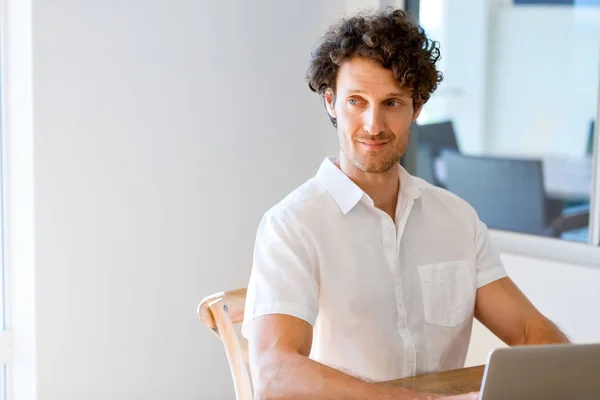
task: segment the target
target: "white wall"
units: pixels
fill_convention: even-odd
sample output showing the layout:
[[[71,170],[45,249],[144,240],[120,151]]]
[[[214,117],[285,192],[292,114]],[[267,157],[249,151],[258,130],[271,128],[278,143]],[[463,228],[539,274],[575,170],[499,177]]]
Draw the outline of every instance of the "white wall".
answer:
[[[34,343],[27,347],[21,336],[15,340],[19,354],[37,345],[37,352],[20,366],[29,367],[33,375],[24,375],[25,368],[15,369],[14,376],[30,381],[30,392],[17,400],[32,400],[36,386],[39,400],[62,399],[224,399],[233,395],[223,351],[218,341],[196,320],[195,309],[203,295],[247,284],[255,231],[263,211],[313,174],[324,156],[337,150],[336,136],[319,98],[309,91],[304,79],[310,52],[327,25],[345,11],[346,1],[306,1],[291,3],[272,0],[227,2],[182,0],[171,2],[77,0],[32,1],[33,75],[33,109],[34,173],[35,242],[29,240],[35,252],[35,271],[20,281],[16,291],[34,296]],[[13,313],[24,309],[26,300],[15,299]],[[21,132],[12,129],[6,135],[16,139]],[[15,261],[8,266],[15,271],[21,266]],[[24,315],[11,321],[23,325]]]
[[[600,322],[598,308],[600,304],[600,269],[596,267],[587,267],[565,263],[544,260],[513,254],[503,253],[502,258],[508,274],[541,312],[557,324],[569,337],[574,343],[600,342]],[[488,353],[492,348],[503,347],[503,343],[481,324],[475,323],[469,353],[466,361],[467,365],[479,365],[485,363]],[[549,240],[548,245],[553,245]]]
[[[14,398],[19,400],[120,399],[222,399],[234,396],[221,344],[195,319],[195,307],[203,295],[247,283],[254,233],[262,211],[313,173],[324,155],[336,151],[335,134],[316,95],[309,92],[303,79],[310,50],[329,22],[348,9],[345,1],[307,1],[290,4],[274,0],[222,2],[181,1],[166,3],[134,1],[33,1],[32,43],[27,41],[27,24],[12,25],[10,82],[22,83],[8,85],[7,149],[8,159],[8,264],[13,291],[11,323],[15,333]],[[505,255],[509,271],[539,306],[579,340],[598,338],[598,325],[589,325],[587,312],[573,312],[574,306],[597,303],[598,273]],[[33,80],[33,127],[27,89]],[[24,5],[20,14],[24,23],[31,11]],[[487,349],[490,343],[476,336],[474,342]],[[563,283],[566,288],[564,298],[554,297]],[[27,58],[33,43],[33,61]],[[472,351],[471,361],[482,355]]]

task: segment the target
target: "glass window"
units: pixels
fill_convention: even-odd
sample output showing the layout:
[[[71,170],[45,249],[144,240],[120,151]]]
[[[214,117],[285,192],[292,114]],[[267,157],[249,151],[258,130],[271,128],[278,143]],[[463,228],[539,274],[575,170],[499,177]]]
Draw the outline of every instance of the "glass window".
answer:
[[[473,205],[482,220],[491,228],[586,242],[589,236],[589,219],[595,123],[597,118],[600,56],[600,2],[562,1],[526,1],[513,1],[421,0],[417,6],[419,22],[430,38],[439,42],[442,56],[439,65],[445,79],[423,110],[413,129],[406,166],[412,173],[456,193]]]

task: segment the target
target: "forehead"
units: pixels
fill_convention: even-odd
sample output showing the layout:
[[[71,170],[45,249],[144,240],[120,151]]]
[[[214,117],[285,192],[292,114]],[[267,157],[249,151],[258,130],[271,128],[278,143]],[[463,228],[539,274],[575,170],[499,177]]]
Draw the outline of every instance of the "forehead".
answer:
[[[403,86],[396,80],[392,71],[383,67],[377,63],[364,58],[354,57],[346,61],[339,67],[336,82],[336,90],[340,95],[352,91],[358,91],[375,96],[380,95],[384,96],[388,93],[401,93],[406,96],[410,97],[411,93],[409,89]]]

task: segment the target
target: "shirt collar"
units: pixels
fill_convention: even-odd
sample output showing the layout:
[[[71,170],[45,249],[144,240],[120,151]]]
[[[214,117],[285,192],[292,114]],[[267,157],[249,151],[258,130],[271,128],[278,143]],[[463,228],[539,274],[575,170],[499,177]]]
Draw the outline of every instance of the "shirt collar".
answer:
[[[333,198],[344,215],[348,213],[353,208],[362,200],[373,206],[374,204],[372,199],[333,163],[335,156],[329,156],[324,159],[316,174],[316,178],[325,188]],[[400,196],[407,196],[413,199],[418,198],[421,194],[421,190],[412,177],[401,165],[399,169],[400,189]]]
[[[402,165],[400,165],[399,168],[400,192],[401,195],[405,195],[413,199],[413,200],[419,198],[421,195],[421,189],[416,180],[413,176],[406,171]]]

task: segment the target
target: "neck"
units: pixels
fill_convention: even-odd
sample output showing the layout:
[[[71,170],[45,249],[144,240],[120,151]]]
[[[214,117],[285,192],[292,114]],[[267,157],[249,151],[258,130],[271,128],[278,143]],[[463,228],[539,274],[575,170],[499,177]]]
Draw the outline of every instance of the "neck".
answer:
[[[399,164],[384,173],[370,173],[362,171],[354,166],[346,157],[340,154],[334,163],[358,186],[372,199],[376,207],[389,214],[393,221],[395,218],[395,211],[398,198],[399,186]]]

